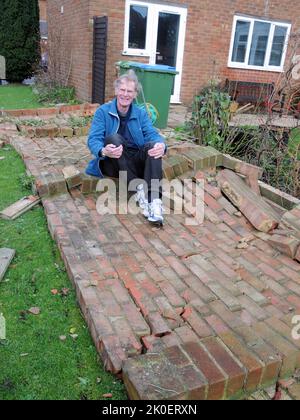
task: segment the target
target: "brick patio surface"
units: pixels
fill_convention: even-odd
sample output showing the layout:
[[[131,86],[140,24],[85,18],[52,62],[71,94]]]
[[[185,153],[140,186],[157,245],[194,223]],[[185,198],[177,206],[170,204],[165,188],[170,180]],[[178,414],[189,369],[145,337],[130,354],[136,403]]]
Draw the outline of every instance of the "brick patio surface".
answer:
[[[290,377],[300,365],[300,341],[292,339],[292,318],[300,313],[300,264],[273,246],[268,234],[257,231],[222,194],[215,180],[214,173],[206,173],[205,196],[206,213],[203,224],[191,226],[185,224],[186,215],[166,215],[163,229],[151,226],[142,215],[100,215],[95,208],[100,193],[85,194],[82,187],[69,188],[62,182],[61,187],[47,188],[42,200],[51,234],[57,243],[71,280],[76,290],[79,304],[106,369],[123,377],[130,399],[213,399],[238,398],[257,389],[277,382],[279,378]],[[85,138],[61,139],[32,139],[19,136],[7,129],[7,139],[23,157],[28,170],[39,180],[38,189],[43,190],[51,173],[57,182],[62,179],[62,167],[73,164],[82,171],[89,159]],[[274,207],[280,219],[286,210]]]

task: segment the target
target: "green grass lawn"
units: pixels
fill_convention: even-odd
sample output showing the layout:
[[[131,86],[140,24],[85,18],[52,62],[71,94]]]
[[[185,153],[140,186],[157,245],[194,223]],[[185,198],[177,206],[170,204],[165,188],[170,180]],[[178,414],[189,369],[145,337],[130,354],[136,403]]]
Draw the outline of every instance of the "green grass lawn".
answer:
[[[0,311],[6,319],[6,340],[0,341],[0,400],[35,400],[46,399],[57,400],[104,399],[103,394],[112,393],[112,399],[127,399],[123,384],[110,374],[104,372],[84,321],[77,305],[74,291],[66,273],[56,245],[48,233],[45,215],[42,206],[37,206],[14,221],[0,220],[0,246],[16,249],[16,255],[0,285]],[[0,210],[24,196],[30,193],[22,187],[19,176],[25,173],[23,162],[12,148],[6,146],[0,153],[5,159],[0,161]],[[69,288],[68,296],[54,295],[50,292],[53,288],[59,290]],[[32,315],[26,311],[32,307],[40,307],[40,315]],[[65,341],[60,341],[60,336],[67,336]],[[78,335],[78,338],[71,338],[70,333]]]
[[[10,84],[12,85],[0,86],[0,109],[23,109],[40,108],[44,106],[37,102],[36,98],[32,91],[31,87],[20,84]]]

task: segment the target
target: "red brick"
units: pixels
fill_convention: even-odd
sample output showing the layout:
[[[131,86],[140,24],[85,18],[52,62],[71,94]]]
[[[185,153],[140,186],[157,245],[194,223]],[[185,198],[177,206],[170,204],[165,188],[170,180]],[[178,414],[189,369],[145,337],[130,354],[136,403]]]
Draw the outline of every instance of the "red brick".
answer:
[[[171,334],[171,331],[167,324],[162,317],[158,312],[150,312],[147,317],[147,321],[151,329],[152,335],[159,337],[161,337],[167,334]]]
[[[264,263],[258,265],[258,268],[266,274],[274,279],[274,280],[279,281],[280,281],[284,279],[284,275],[283,274],[276,271],[271,267]]]
[[[235,332],[241,337],[242,337],[247,346],[246,348],[256,354],[263,363],[264,363],[265,367],[263,371],[263,376],[261,381],[261,385],[265,385],[270,383],[274,383],[277,381],[278,377],[282,364],[282,360],[277,351],[267,344],[261,337],[257,335],[253,327],[247,327],[246,326],[242,327],[234,328]]]
[[[190,274],[189,272],[184,265],[180,263],[176,257],[170,256],[168,257],[167,255],[166,260],[169,264],[180,277],[188,276]]]
[[[280,355],[282,359],[282,364],[280,372],[280,376],[282,377],[291,376],[297,366],[297,362],[298,352],[297,348],[286,340],[279,334],[275,331],[270,328],[264,323],[260,322],[253,326],[254,331],[258,334],[268,343],[275,349],[276,353]]]
[[[284,255],[279,255],[277,258],[281,263],[297,272],[300,271],[300,264]],[[298,253],[300,252],[298,249]],[[299,257],[300,259],[300,254]]]
[[[185,302],[177,292],[173,286],[167,281],[162,281],[164,282],[160,282],[159,285],[160,288],[164,294],[168,299],[171,305],[175,307],[183,307],[185,306]]]
[[[164,350],[164,353],[169,360],[171,364],[175,365],[177,367],[181,368],[190,365],[191,363],[190,359],[183,352],[181,348],[177,346],[173,346]]]
[[[292,324],[289,326],[280,320],[274,317],[267,319],[266,322],[272,329],[278,333],[284,338],[291,343],[298,349],[297,362],[297,367],[299,366],[300,368],[300,351],[299,353],[300,347],[300,340],[296,340],[292,338],[291,330]]]
[[[121,306],[126,317],[132,329],[136,335],[138,337],[142,337],[148,335],[150,335],[150,328],[144,319],[140,312],[140,309],[135,306],[132,302],[124,302],[126,303],[121,303]]]
[[[288,296],[287,299],[287,301],[297,308],[299,311],[300,307],[300,297],[294,296]]]
[[[205,183],[205,191],[209,194],[216,200],[223,196],[222,195],[220,188],[216,187],[213,186],[207,183]]]
[[[100,351],[104,366],[106,370],[115,374],[121,372],[123,363],[127,358],[125,351],[123,349],[119,339],[116,335],[112,336],[105,337],[101,340],[100,347]]]
[[[300,284],[300,273],[298,273],[295,271],[285,266],[286,267],[282,267],[280,270],[285,276],[291,279],[297,283]]]
[[[205,320],[216,333],[216,334],[220,335],[219,334],[227,333],[225,332],[229,331],[229,327],[216,315],[211,315],[207,317],[205,317]]]
[[[122,348],[125,352],[128,357],[132,357],[136,356],[142,352],[142,346],[139,340],[138,340],[133,332],[131,327],[127,321],[124,316],[122,317],[117,317],[111,318],[111,323],[115,331],[116,335],[120,341]]]
[[[279,297],[276,293],[274,293],[269,289],[265,291],[264,290],[263,295],[268,298],[269,302],[273,305],[279,310],[285,314],[288,314],[290,311],[291,304],[287,303],[284,299]]]
[[[144,336],[141,338],[144,346],[146,348],[147,352],[155,352],[160,351],[160,352],[166,347],[161,339],[162,338],[152,335],[146,335],[148,336]]]
[[[200,338],[208,337],[213,335],[213,333],[209,326],[203,321],[193,308],[189,307],[187,307],[182,315],[182,317],[192,328]]]
[[[204,196],[204,200],[208,207],[213,210],[217,212],[221,211],[223,209],[221,205],[211,196],[209,194],[205,194]]]
[[[157,297],[162,295],[162,292],[148,276],[146,273],[137,273],[133,276],[138,280],[139,287],[140,287],[152,298]]]
[[[58,112],[59,111],[55,108],[40,108],[36,110],[38,116],[44,115],[45,116],[52,116],[57,114]]]
[[[93,339],[95,343],[97,349],[99,352],[101,340],[105,337],[114,335],[114,331],[112,326],[108,318],[102,313],[96,310],[94,306],[88,309],[86,317],[87,323]]]
[[[220,184],[222,190],[230,200],[245,216],[256,229],[263,232],[268,232],[276,228],[279,223],[279,218],[275,213],[271,207],[249,188],[246,185],[235,173],[226,169],[219,173],[218,178],[219,186]]]
[[[281,235],[275,234],[268,239],[268,243],[270,243],[270,244],[281,252],[293,259],[295,257],[297,250],[300,245],[300,241],[293,238]]]
[[[165,335],[161,338],[161,339],[165,346],[167,348],[175,346],[179,346],[181,345],[181,341],[176,333],[172,332],[172,333]]]
[[[227,379],[225,375],[224,375],[219,368],[199,344],[193,343],[188,343],[182,346],[185,351],[193,361],[195,365],[205,377],[208,383],[208,389],[207,400],[218,400],[223,399],[225,391]]]
[[[191,328],[190,326],[184,325],[184,326],[177,328],[176,328],[174,332],[178,335],[180,339],[183,343],[194,342],[198,342],[199,340],[199,338]]]
[[[231,350],[246,369],[247,373],[247,377],[245,383],[245,391],[252,391],[256,389],[260,384],[262,378],[263,370],[264,365],[262,363],[255,354],[251,352],[237,336],[234,333],[229,332],[220,335],[221,340],[225,343],[226,346]]]
[[[218,364],[228,376],[228,380],[226,390],[226,397],[228,398],[233,396],[243,391],[244,383],[246,376],[246,370],[241,367],[233,357],[230,353],[228,349],[224,346],[222,342],[216,338],[208,338],[200,341],[206,348],[210,354]]]
[[[200,373],[201,372],[192,365],[188,365],[181,368],[179,368],[179,372],[180,378],[185,387],[188,391],[187,400],[206,400],[207,394],[207,381],[204,376]]]

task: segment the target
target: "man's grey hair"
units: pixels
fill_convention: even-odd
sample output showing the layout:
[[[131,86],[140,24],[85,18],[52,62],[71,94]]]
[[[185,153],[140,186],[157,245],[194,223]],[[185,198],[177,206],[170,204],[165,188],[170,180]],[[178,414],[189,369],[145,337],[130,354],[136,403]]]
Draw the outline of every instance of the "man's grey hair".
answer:
[[[131,69],[126,72],[126,73],[121,75],[116,81],[115,79],[114,85],[115,89],[118,89],[123,81],[135,82],[134,83],[136,92],[139,92],[141,88],[138,78],[134,70]]]

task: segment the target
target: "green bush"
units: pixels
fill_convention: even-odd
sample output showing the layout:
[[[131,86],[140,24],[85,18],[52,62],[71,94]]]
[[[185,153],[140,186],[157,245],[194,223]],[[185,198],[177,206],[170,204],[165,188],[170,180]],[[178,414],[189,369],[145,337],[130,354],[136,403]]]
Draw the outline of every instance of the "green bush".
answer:
[[[230,116],[230,106],[231,100],[229,95],[217,87],[214,82],[211,82],[210,86],[205,88],[194,98],[191,123],[195,134],[201,143],[214,147],[221,151],[226,152],[223,148],[224,144],[224,140],[228,133]]]
[[[62,86],[47,84],[38,84],[34,87],[33,91],[35,94],[39,103],[55,104],[62,103],[75,104],[79,102],[76,100],[75,89],[74,87],[66,86]]]
[[[6,78],[11,82],[20,82],[32,75],[39,62],[40,56],[39,10],[38,5],[38,0],[1,0],[0,39],[0,55],[4,56],[6,60]]]

